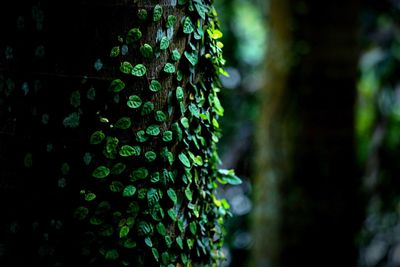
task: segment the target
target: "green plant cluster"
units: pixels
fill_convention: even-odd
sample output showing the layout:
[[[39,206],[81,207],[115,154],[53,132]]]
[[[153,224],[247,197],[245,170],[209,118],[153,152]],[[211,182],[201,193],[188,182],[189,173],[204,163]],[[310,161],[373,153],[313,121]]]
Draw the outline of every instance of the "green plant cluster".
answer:
[[[177,5],[185,10],[185,16],[180,17],[165,14],[163,6],[159,5],[138,9],[136,14],[138,23],[119,38],[115,46],[111,48],[110,56],[119,69],[119,75],[113,78],[109,86],[110,99],[114,99],[113,113],[108,115],[106,107],[98,115],[98,127],[94,129],[88,141],[92,147],[88,162],[92,175],[91,182],[81,190],[82,202],[75,212],[75,217],[90,226],[87,235],[91,241],[84,249],[85,253],[99,253],[107,260],[117,262],[122,266],[150,265],[169,266],[217,266],[217,262],[223,259],[220,249],[223,243],[223,220],[229,213],[227,200],[217,198],[214,193],[219,183],[241,183],[232,170],[218,170],[219,159],[216,149],[220,136],[218,118],[222,116],[224,111],[218,98],[220,85],[219,75],[226,74],[223,68],[225,62],[222,56],[222,44],[219,40],[222,36],[217,19],[217,15],[211,1],[201,0],[179,0]],[[184,51],[175,48],[172,37],[164,36],[156,40],[157,46],[142,41],[147,33],[142,26],[154,22],[166,31],[179,23],[179,35],[184,36],[187,43]],[[168,61],[163,63],[156,77],[150,77],[147,62],[158,61],[158,53],[169,53]],[[138,62],[133,62],[126,56],[127,48],[139,55]],[[165,106],[155,102],[158,94],[167,95]],[[172,77],[173,88],[160,77]],[[69,117],[63,122],[67,126],[76,121]],[[149,84],[144,88],[132,88],[137,84]],[[71,103],[76,101],[77,97],[71,97]]]

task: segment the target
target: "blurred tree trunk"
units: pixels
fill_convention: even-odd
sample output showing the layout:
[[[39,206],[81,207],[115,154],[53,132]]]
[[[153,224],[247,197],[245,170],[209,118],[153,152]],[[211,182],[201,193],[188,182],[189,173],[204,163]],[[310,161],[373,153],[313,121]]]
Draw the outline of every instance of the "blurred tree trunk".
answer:
[[[357,249],[355,245],[355,237],[360,224],[361,210],[359,195],[360,178],[356,167],[354,131],[354,107],[356,91],[358,48],[357,40],[358,28],[358,15],[357,0],[328,2],[321,1],[269,0],[269,40],[266,66],[267,81],[261,96],[262,108],[258,127],[255,187],[255,213],[253,223],[253,231],[255,239],[251,266],[259,267],[330,266],[355,266],[357,257]]]
[[[44,0],[40,1],[13,1],[0,4],[0,28],[3,36],[0,40],[0,206],[2,213],[0,223],[0,266],[146,266],[191,264],[205,266],[218,257],[217,244],[221,244],[221,229],[217,226],[223,216],[215,212],[212,178],[215,179],[215,143],[218,139],[216,115],[213,102],[217,97],[213,87],[217,85],[215,67],[220,67],[220,50],[216,46],[216,36],[211,40],[204,28],[212,23],[219,32],[210,1],[196,3],[196,9],[186,1],[178,4],[176,0],[149,1],[103,0],[88,0],[60,2]],[[140,155],[123,155],[125,146],[135,147]],[[133,94],[141,97],[141,104],[134,107],[128,102]],[[143,63],[147,71],[133,75],[132,67]],[[114,82],[120,78],[125,86],[117,88]],[[132,63],[125,71],[120,68],[123,62]],[[156,79],[161,87],[150,88]],[[76,223],[80,217],[84,223]]]

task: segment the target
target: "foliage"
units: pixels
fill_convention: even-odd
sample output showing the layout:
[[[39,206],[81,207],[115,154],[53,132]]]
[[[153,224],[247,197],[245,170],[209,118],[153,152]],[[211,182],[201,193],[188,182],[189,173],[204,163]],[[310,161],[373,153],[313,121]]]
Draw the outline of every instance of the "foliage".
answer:
[[[120,74],[110,82],[110,93],[128,101],[114,104],[121,106],[116,122],[108,120],[98,125],[90,139],[92,146],[101,147],[102,154],[93,152],[93,177],[101,179],[94,180],[81,192],[85,201],[77,209],[77,218],[93,225],[89,228],[97,238],[94,245],[106,259],[119,262],[125,266],[131,265],[130,254],[138,255],[137,263],[150,264],[147,255],[153,255],[153,265],[157,262],[162,266],[191,265],[211,266],[223,258],[220,251],[223,241],[223,219],[229,212],[227,202],[218,200],[213,194],[218,182],[239,184],[240,180],[230,171],[216,169],[219,162],[216,147],[220,134],[218,120],[223,111],[217,94],[220,87],[218,75],[225,74],[220,39],[222,35],[216,17],[216,12],[210,2],[199,0],[178,1],[186,16],[181,19],[170,15],[165,19],[165,8],[158,4],[152,9],[142,9],[137,12],[139,24],[132,25],[125,38],[111,48],[110,56],[120,68]],[[173,27],[177,21],[181,21],[180,32],[189,37],[186,49],[182,54],[174,47],[173,41],[166,36],[161,37],[156,48],[147,43],[140,45],[142,39],[147,33],[141,22],[154,23],[165,20],[167,28]],[[170,53],[170,61],[165,63],[163,70],[166,74],[175,76],[176,89],[169,88],[160,80],[146,78],[149,70],[145,63],[149,60],[157,60],[157,53]],[[138,79],[150,79],[149,90],[131,95],[128,85],[131,78]],[[132,62],[120,53],[123,45],[128,45],[130,51],[139,50],[143,63]],[[160,110],[152,103],[153,94],[170,94],[166,110]],[[149,122],[146,128],[136,128],[135,123],[142,120]],[[122,139],[132,131],[137,136],[136,141]],[[101,118],[116,117],[118,114],[107,114],[106,109]],[[130,164],[134,159],[136,168]],[[151,19],[143,14],[152,14]],[[106,228],[108,234],[102,234]]]
[[[223,221],[228,214],[229,204],[214,195],[219,182],[239,184],[239,179],[230,171],[218,171],[219,160],[216,148],[221,135],[218,121],[223,113],[218,94],[221,87],[218,75],[225,74],[220,28],[212,1],[202,0],[179,0],[176,6],[162,4],[140,5],[139,1],[133,1],[126,12],[135,17],[131,25],[126,25],[121,29],[113,29],[114,41],[100,44],[109,46],[105,53],[95,55],[90,71],[86,70],[87,59],[85,51],[104,51],[95,47],[86,47],[84,41],[90,34],[84,30],[103,21],[80,17],[72,25],[49,25],[43,28],[43,10],[37,6],[31,13],[40,37],[55,29],[57,35],[70,28],[81,33],[77,21],[86,22],[80,42],[66,40],[66,46],[79,42],[79,49],[73,50],[73,60],[58,54],[67,52],[49,46],[49,50],[67,62],[55,62],[49,69],[55,73],[41,73],[44,77],[37,80],[33,89],[23,85],[17,92],[15,79],[5,70],[0,77],[0,118],[12,119],[14,110],[27,126],[21,127],[26,133],[29,146],[23,147],[23,156],[15,152],[18,164],[23,163],[23,177],[32,176],[31,172],[46,177],[35,187],[38,200],[54,203],[54,208],[45,208],[32,219],[39,218],[32,225],[36,230],[32,244],[40,244],[40,264],[57,265],[72,261],[77,249],[79,265],[87,262],[99,266],[218,266],[223,258],[221,250],[224,232]],[[50,107],[46,107],[48,96],[39,89],[57,84],[62,90],[52,90]],[[90,73],[84,76],[67,73],[73,68]],[[51,11],[55,6],[51,1],[45,1],[45,10]],[[109,29],[97,27],[96,38]],[[5,49],[13,71],[12,52]],[[57,20],[57,13],[48,16],[48,21]],[[52,194],[53,198],[47,199],[43,192]],[[35,68],[36,58],[28,62]],[[52,221],[52,228],[47,227],[49,217]],[[65,6],[76,12],[73,4]],[[30,136],[31,126],[37,135]],[[24,226],[31,227],[30,223],[24,221]],[[64,250],[72,243],[71,251]],[[16,67],[17,72],[27,66]],[[28,238],[21,234],[18,240]],[[11,37],[20,35],[7,32]],[[149,28],[157,30],[154,35]],[[76,221],[70,219],[72,212]],[[58,181],[53,181],[56,172]],[[64,223],[70,228],[61,228]],[[39,116],[41,125],[36,124]],[[69,210],[74,204],[74,211]]]

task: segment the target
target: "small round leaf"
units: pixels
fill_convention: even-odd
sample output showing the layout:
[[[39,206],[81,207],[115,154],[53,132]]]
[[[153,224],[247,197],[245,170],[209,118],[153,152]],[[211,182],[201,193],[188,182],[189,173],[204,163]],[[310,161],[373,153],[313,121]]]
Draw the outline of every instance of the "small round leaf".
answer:
[[[164,71],[164,72],[172,74],[173,73],[176,71],[175,65],[174,65],[170,63],[166,63],[163,69]]]
[[[133,67],[132,72],[131,70],[132,75],[139,77],[140,77],[146,74],[146,67],[142,64],[139,64],[135,65],[135,67]]]
[[[127,74],[131,74],[131,73],[133,69],[133,67],[131,63],[126,61],[125,61],[121,63],[120,70],[121,72]]]
[[[104,166],[100,166],[98,167],[93,171],[92,176],[96,178],[102,179],[106,177],[110,174],[110,170],[106,167]]]
[[[128,100],[127,103],[128,107],[135,109],[139,108],[142,104],[142,101],[139,96],[135,95],[131,95]]]
[[[156,80],[152,80],[150,84],[149,89],[154,92],[157,92],[161,90],[161,86],[162,87],[160,82]]]
[[[185,167],[190,168],[191,166],[190,162],[188,158],[184,153],[180,153],[178,157],[179,159]]]
[[[157,136],[160,132],[159,126],[155,125],[151,125],[146,129],[146,133],[149,135],[153,136]]]
[[[144,43],[144,45],[140,47],[140,51],[143,56],[143,57],[147,58],[151,58],[153,55],[153,49],[150,45],[146,43],[145,45]]]
[[[123,117],[121,118],[115,123],[115,127],[121,129],[127,129],[131,127],[131,119],[127,117]]]
[[[100,144],[105,138],[105,134],[101,131],[97,131],[93,133],[90,138],[90,144]]]
[[[162,16],[163,12],[163,9],[161,5],[157,4],[154,8],[153,13],[153,21],[155,22],[160,20]]]
[[[169,42],[168,38],[164,36],[164,37],[161,38],[160,43],[160,50],[166,50],[169,46],[170,43]]]
[[[122,146],[119,152],[120,155],[124,157],[133,156],[139,156],[141,152],[141,148],[138,146],[133,146],[125,145],[123,146]]]
[[[155,160],[157,156],[155,152],[153,151],[147,151],[145,154],[146,161],[151,162]]]
[[[133,28],[128,31],[126,38],[126,42],[127,44],[131,44],[136,41],[140,39],[142,36],[142,34],[139,28]]]
[[[125,187],[123,191],[123,196],[126,197],[130,197],[134,195],[136,191],[136,187],[133,186],[133,185],[129,185]]]
[[[116,79],[112,81],[109,87],[110,90],[117,93],[118,92],[122,91],[125,87],[125,83],[121,80],[120,79]]]

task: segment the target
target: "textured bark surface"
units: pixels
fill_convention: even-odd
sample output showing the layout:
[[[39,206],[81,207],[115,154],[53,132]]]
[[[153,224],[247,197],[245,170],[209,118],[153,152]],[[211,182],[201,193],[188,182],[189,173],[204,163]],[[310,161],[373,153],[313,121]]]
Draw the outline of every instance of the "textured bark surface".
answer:
[[[256,240],[254,249],[252,266],[262,267],[267,266],[277,267],[302,266],[355,266],[357,255],[355,236],[359,227],[361,210],[358,193],[360,182],[355,162],[354,131],[354,107],[356,87],[358,49],[357,40],[357,1],[337,2],[288,1],[272,0],[269,7],[270,24],[267,64],[267,81],[262,96],[263,107],[259,122],[257,168],[255,200],[256,204],[253,227]]]
[[[0,266],[11,266],[36,265],[41,266],[101,266],[101,262],[81,254],[81,243],[90,238],[81,234],[85,229],[71,218],[78,203],[80,189],[90,186],[91,170],[86,167],[83,159],[87,152],[93,150],[88,141],[91,133],[99,124],[98,116],[110,114],[109,121],[116,121],[123,110],[112,104],[108,88],[113,78],[119,73],[119,63],[110,58],[110,49],[118,43],[118,36],[124,37],[129,29],[139,25],[144,35],[140,43],[150,43],[153,47],[159,46],[159,37],[168,33],[157,30],[165,24],[167,15],[175,15],[180,22],[185,10],[176,6],[176,1],[133,1],[42,1],[13,1],[0,4],[0,29],[2,36],[0,43],[0,185]],[[167,112],[167,94],[176,88],[176,79],[162,72],[172,49],[176,48],[182,53],[187,45],[187,36],[177,34],[180,23],[171,31],[173,43],[168,52],[161,52],[156,59],[143,60],[139,54],[139,49],[130,49],[126,59],[132,63],[145,63],[147,68],[147,79],[126,78],[126,91],[120,95],[120,101],[125,103],[129,95],[138,94],[154,103],[155,109]],[[138,21],[136,16],[138,8],[146,8],[149,13],[159,3],[164,9],[163,19],[156,23]],[[134,132],[145,127],[150,121],[135,121],[131,132],[120,133],[119,140],[123,143],[132,142],[135,138]],[[64,118],[75,112],[80,113],[80,130],[63,126]],[[152,96],[148,90],[150,79],[157,79],[166,90]],[[72,105],[71,95],[75,91],[81,92],[79,108]],[[144,150],[159,150],[161,144],[156,141],[147,144]],[[162,131],[170,127],[172,116],[161,127]],[[95,88],[95,96],[89,96],[91,88]],[[131,169],[139,163],[132,161]],[[154,257],[142,253],[141,257]],[[135,258],[140,255],[130,255]]]

